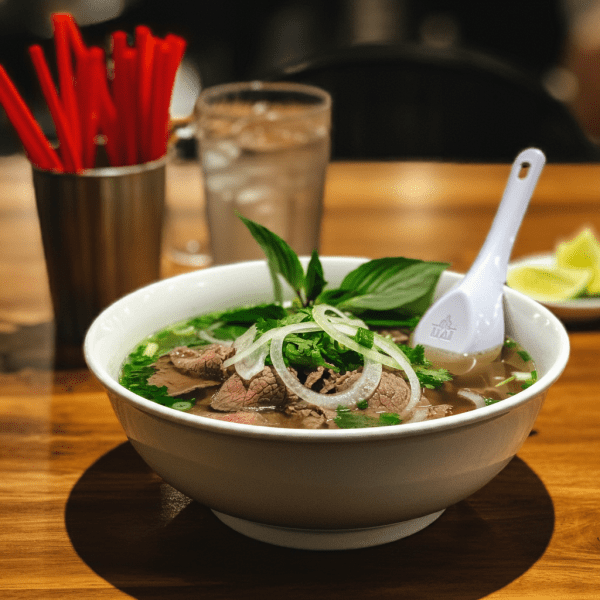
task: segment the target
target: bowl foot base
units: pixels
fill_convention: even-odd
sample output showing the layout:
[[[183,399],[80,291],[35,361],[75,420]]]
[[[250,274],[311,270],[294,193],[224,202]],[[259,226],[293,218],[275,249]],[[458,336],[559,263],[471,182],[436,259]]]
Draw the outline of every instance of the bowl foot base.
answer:
[[[262,524],[233,517],[213,510],[212,512],[226,525],[237,532],[254,539],[274,545],[298,549],[313,550],[342,550],[364,548],[380,545],[395,541],[419,532],[435,521],[444,512],[443,510],[415,519],[383,526],[356,529],[338,530],[326,530],[291,528]]]

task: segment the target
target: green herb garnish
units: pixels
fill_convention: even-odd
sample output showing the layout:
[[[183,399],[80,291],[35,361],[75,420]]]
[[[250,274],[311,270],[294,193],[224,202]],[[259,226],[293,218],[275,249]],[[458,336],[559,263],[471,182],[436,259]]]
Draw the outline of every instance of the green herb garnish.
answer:
[[[337,414],[335,421],[339,428],[344,429],[367,428],[397,425],[402,422],[398,414],[394,413],[381,413],[376,417],[359,413],[353,412],[350,408],[338,406],[336,410]]]
[[[489,397],[485,397],[484,400],[486,406],[492,405],[496,403],[500,402],[500,399],[491,398]]]
[[[369,349],[373,348],[374,338],[374,332],[370,330],[360,327],[358,327],[354,339],[362,346]]]
[[[365,311],[400,312],[404,318],[417,315],[422,315],[429,306],[440,276],[449,265],[448,263],[430,262],[400,257],[375,259],[363,264],[346,276],[337,290],[326,291],[319,297],[319,301],[332,304],[343,310],[348,310],[358,315]]]
[[[370,325],[379,316],[386,325],[396,322],[406,323],[408,319],[422,315],[429,306],[441,274],[449,265],[448,263],[432,262],[400,257],[374,259],[365,263],[346,275],[339,288],[327,291],[322,267],[316,251],[313,252],[305,275],[299,259],[293,249],[281,238],[263,226],[242,216],[238,215],[265,253],[271,275],[276,303],[283,303],[283,294],[280,277],[287,282],[295,294],[300,306],[306,307],[316,302],[329,304],[358,315],[368,313]],[[417,323],[410,321],[413,326]]]
[[[422,386],[428,389],[434,389],[441,386],[444,382],[452,380],[452,376],[446,369],[440,368],[434,369],[432,364],[425,356],[424,348],[421,344],[414,347],[403,345],[398,345],[399,349],[404,353],[410,362]]]
[[[321,291],[325,284],[322,275],[323,271],[317,253],[313,252],[308,271],[305,275],[298,256],[282,238],[261,225],[244,217],[238,213],[239,217],[247,227],[254,238],[263,250],[266,256],[273,284],[275,300],[279,304],[283,303],[283,293],[279,277],[283,278],[291,287],[302,306],[307,306],[317,297],[312,295]]]
[[[519,350],[521,351],[517,351],[517,353],[521,358],[524,362],[528,362],[532,360],[532,358],[530,354],[525,350]]]
[[[529,379],[523,382],[521,387],[524,391],[526,389],[532,385],[537,381],[537,372],[538,371],[534,370],[532,371]]]
[[[127,362],[123,366],[121,376],[119,382],[125,387],[134,393],[140,396],[166,406],[172,406],[176,399],[168,395],[166,385],[160,388],[147,383],[148,378],[152,376],[154,369],[150,366],[157,359],[153,356],[148,356],[143,353],[147,344],[141,344],[135,351],[131,353]]]

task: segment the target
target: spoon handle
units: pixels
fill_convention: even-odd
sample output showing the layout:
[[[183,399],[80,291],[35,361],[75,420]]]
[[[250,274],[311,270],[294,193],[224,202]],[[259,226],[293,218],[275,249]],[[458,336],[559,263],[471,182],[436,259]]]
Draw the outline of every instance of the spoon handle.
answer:
[[[514,161],[503,196],[489,233],[481,250],[465,279],[476,278],[483,270],[486,274],[486,278],[489,282],[490,268],[495,275],[495,284],[504,285],[509,260],[516,237],[530,200],[545,163],[545,155],[539,150],[532,147],[521,152]]]

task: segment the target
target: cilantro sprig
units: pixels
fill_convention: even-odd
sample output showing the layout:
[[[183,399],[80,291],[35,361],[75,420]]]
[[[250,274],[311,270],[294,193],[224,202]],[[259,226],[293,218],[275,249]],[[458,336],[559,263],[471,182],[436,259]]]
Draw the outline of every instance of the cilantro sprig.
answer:
[[[348,407],[338,406],[336,411],[337,415],[334,420],[340,429],[349,429],[366,428],[388,426],[401,424],[402,420],[397,413],[380,413],[377,417],[353,411]]]

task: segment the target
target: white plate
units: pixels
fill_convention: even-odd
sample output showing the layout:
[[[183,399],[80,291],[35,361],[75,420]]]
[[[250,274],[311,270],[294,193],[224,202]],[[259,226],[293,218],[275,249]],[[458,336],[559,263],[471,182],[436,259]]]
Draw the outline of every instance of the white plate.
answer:
[[[579,322],[590,321],[600,319],[600,297],[596,298],[582,298],[559,302],[539,302],[551,310],[557,317],[566,322]],[[554,254],[549,253],[525,257],[509,263],[509,271],[513,268],[519,266],[551,266],[555,264],[555,259]]]

